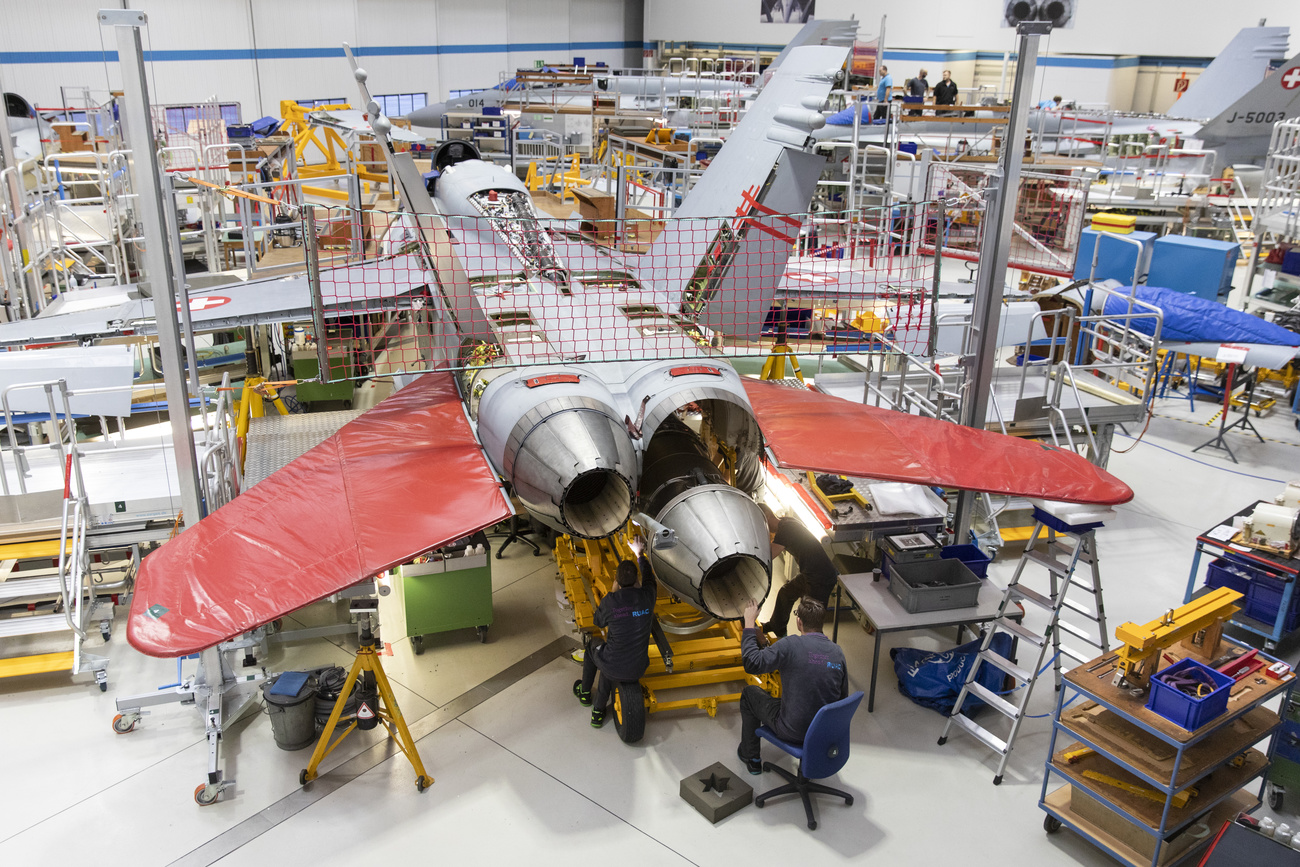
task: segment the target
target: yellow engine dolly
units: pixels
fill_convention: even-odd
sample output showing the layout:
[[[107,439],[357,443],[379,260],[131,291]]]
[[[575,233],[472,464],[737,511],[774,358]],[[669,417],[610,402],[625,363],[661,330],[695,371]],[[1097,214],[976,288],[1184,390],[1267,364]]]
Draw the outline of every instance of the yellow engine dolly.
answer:
[[[780,697],[780,674],[750,675],[744,671],[741,656],[741,624],[734,621],[715,621],[676,597],[660,583],[654,614],[659,628],[649,648],[649,666],[638,684],[616,684],[612,690],[615,724],[621,738],[628,743],[641,739],[646,714],[683,709],[699,709],[714,717],[721,703],[739,701],[740,691],[731,687],[737,683],[758,685],[774,696]],[[594,624],[594,613],[602,598],[613,589],[618,562],[636,559],[628,542],[629,527],[601,541],[578,539],[565,535],[557,540],[555,554],[564,591],[573,608],[576,627],[587,636],[600,636],[603,631]],[[692,696],[666,699],[663,692],[688,689]]]

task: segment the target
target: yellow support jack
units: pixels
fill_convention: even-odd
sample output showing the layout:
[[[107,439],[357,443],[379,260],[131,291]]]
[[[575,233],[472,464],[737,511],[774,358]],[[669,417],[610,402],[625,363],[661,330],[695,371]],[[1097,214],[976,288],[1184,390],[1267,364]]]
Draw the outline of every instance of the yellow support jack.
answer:
[[[793,374],[800,383],[806,384],[794,352],[789,345],[782,341],[774,345],[771,353],[765,361],[759,378],[766,381],[777,381],[785,379],[785,371],[787,358],[791,366]]]
[[[382,723],[390,737],[411,763],[416,773],[416,792],[422,792],[434,783],[434,779],[426,773],[416,747],[379,660],[368,618],[364,623],[361,636],[361,645],[322,734],[319,739],[307,768],[300,772],[300,785],[306,786],[317,777],[320,763],[352,732],[358,728],[368,729]],[[363,683],[356,714],[349,726],[331,744],[330,740],[359,677]]]

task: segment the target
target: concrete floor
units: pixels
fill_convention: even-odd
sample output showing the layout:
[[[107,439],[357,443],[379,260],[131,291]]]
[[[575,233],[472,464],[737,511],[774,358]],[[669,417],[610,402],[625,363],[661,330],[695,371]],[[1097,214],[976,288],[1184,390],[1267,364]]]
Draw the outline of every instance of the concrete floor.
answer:
[[[760,791],[779,784],[772,774],[750,779],[735,756],[740,714],[728,704],[713,719],[698,711],[651,715],[642,743],[621,744],[611,725],[595,731],[570,691],[580,667],[567,656],[575,633],[558,603],[553,560],[514,545],[494,567],[494,621],[485,645],[469,630],[427,638],[425,654],[416,657],[389,596],[381,616],[394,655],[382,659],[435,785],[417,795],[412,769],[377,732],[355,734],[326,762],[324,776],[304,792],[297,781],[310,753],[278,750],[263,712],[232,725],[223,744],[226,774],[239,782],[214,807],[196,807],[191,794],[204,780],[206,748],[201,721],[193,707],[160,706],[128,736],[113,733],[114,696],[150,691],[176,681],[176,662],[142,657],[125,644],[123,624],[102,651],[112,657],[109,693],[101,694],[87,678],[47,675],[0,681],[0,864],[44,865],[88,856],[108,865],[293,863],[326,858],[332,863],[440,862],[578,864],[615,858],[630,865],[711,865],[752,856],[769,863],[838,863],[865,858],[876,864],[923,865],[959,858],[965,864],[1115,864],[1070,830],[1046,836],[1038,803],[1050,726],[1047,718],[1026,721],[1001,787],[991,785],[996,757],[959,732],[943,748],[935,745],[944,719],[902,697],[886,659],[874,713],[857,712],[849,763],[832,783],[855,794],[853,807],[818,800],[819,828],[809,833],[797,799],[746,808],[713,827],[678,797],[680,779],[719,760]],[[1110,468],[1137,492],[1097,536],[1110,623],[1148,621],[1181,602],[1196,534],[1258,498],[1271,497],[1300,472],[1300,438],[1287,411],[1256,421],[1268,443],[1231,434],[1239,466],[1215,451],[1189,452],[1214,433],[1204,425],[1215,407],[1164,400],[1140,443],[1119,435]],[[354,643],[317,639],[275,648],[263,662],[271,671],[349,663]],[[851,618],[840,623],[852,689],[867,689],[873,641]],[[954,639],[951,630],[886,635],[885,646],[944,648]],[[1045,679],[1030,701],[1031,713],[1050,714],[1055,699]],[[329,604],[318,604],[292,619],[311,626],[336,616]],[[989,574],[1004,582],[1016,564],[1008,549]],[[1300,655],[1293,641],[1280,654],[1294,664]],[[768,746],[764,757],[794,765]]]

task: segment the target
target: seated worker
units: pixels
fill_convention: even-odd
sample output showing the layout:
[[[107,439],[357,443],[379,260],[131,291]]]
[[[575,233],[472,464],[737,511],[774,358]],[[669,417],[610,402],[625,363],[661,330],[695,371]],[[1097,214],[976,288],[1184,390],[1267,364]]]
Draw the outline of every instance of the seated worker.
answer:
[[[648,667],[648,647],[657,592],[656,581],[648,561],[642,553],[643,543],[639,538],[634,537],[628,541],[638,561],[624,560],[618,564],[616,575],[617,586],[602,599],[594,614],[595,625],[606,629],[605,640],[593,639],[584,654],[583,677],[574,683],[573,690],[582,706],[592,706],[591,726],[597,728],[603,725],[613,681],[638,681]],[[592,686],[598,670],[601,675],[593,697]]]
[[[829,606],[829,599],[838,579],[838,573],[819,541],[795,518],[778,518],[766,504],[760,504],[772,536],[772,554],[773,560],[787,549],[794,558],[799,572],[778,591],[773,612],[766,626],[769,631],[780,637],[785,636],[791,609],[800,597],[809,596],[822,604],[823,608]]]
[[[803,597],[796,611],[797,636],[791,636],[760,649],[756,622],[757,604],[752,599],[743,612],[742,659],[744,670],[750,674],[781,672],[781,698],[774,698],[759,686],[747,685],[742,692],[739,704],[742,718],[742,733],[737,752],[750,774],[761,774],[760,740],[756,733],[758,725],[765,725],[783,740],[801,744],[814,715],[825,705],[840,700],[849,694],[844,652],[822,632],[826,607],[815,599]]]

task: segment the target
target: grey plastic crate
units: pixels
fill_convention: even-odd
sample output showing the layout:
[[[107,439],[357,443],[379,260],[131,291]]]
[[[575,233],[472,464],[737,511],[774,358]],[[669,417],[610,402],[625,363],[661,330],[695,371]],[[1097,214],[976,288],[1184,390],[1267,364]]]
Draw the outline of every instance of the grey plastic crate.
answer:
[[[940,559],[891,565],[892,579],[889,584],[891,592],[909,613],[972,607],[976,605],[981,580],[960,560]]]

